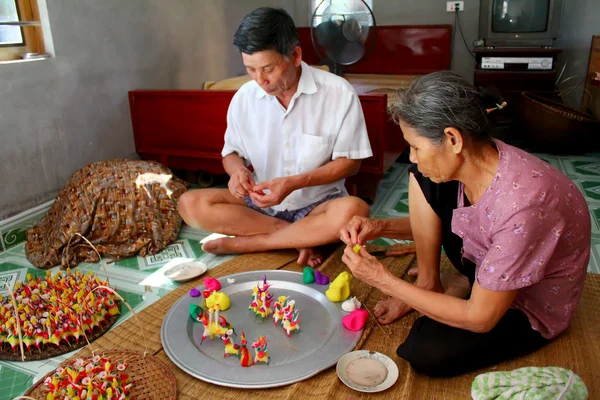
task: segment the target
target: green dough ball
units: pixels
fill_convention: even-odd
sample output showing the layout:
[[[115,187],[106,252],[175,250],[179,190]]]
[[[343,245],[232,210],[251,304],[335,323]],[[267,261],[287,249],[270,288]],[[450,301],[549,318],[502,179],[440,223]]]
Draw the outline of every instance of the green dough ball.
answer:
[[[303,283],[306,284],[310,284],[315,282],[315,276],[313,268],[307,266],[307,267],[304,268],[303,275]]]

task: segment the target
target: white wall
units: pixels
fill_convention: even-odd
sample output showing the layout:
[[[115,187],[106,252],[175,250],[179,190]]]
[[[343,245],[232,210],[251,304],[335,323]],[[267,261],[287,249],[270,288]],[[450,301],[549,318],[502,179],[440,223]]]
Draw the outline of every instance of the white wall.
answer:
[[[563,49],[563,53],[559,57],[559,68],[567,64],[563,78],[575,77],[561,86],[564,92],[568,92],[568,88],[581,82],[581,87],[584,87],[584,79],[587,73],[592,36],[600,34],[600,0],[580,0],[576,1],[568,0],[564,0],[565,4],[562,25],[562,30],[558,45]],[[572,107],[579,108],[582,104],[583,90],[577,89],[563,100]],[[583,103],[589,104],[589,96]]]
[[[243,16],[260,5],[272,5],[294,10],[294,0],[265,1],[249,0],[103,0],[99,1],[49,0],[47,6],[55,57],[49,60],[15,64],[0,65],[0,219],[53,198],[72,173],[86,164],[99,160],[129,157],[135,153],[127,94],[127,90],[143,88],[201,88],[204,81],[240,74],[243,70],[239,56],[231,43],[233,34]]]

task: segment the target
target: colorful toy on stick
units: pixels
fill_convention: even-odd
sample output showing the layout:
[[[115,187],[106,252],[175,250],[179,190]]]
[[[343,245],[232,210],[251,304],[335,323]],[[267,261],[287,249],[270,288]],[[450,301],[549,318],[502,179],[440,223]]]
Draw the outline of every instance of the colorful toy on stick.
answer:
[[[219,309],[218,307],[210,309],[206,311],[202,309],[199,305],[190,304],[190,315],[194,320],[203,324],[204,330],[200,344],[208,337],[212,340],[216,336],[220,337],[228,331],[228,330],[233,329],[230,323],[223,317],[219,315]]]
[[[286,313],[284,316],[282,323],[283,328],[286,332],[289,339],[291,333],[295,331],[300,332],[299,319],[299,311],[297,310],[292,311],[294,312]]]
[[[262,283],[259,282],[256,287],[253,288],[252,299],[248,309],[256,314],[254,315],[260,317],[264,320],[267,317],[272,313],[271,304],[273,296],[268,290],[271,285],[267,283],[266,275],[265,275]]]
[[[239,350],[238,357],[240,359],[240,363],[242,367],[250,367],[253,365],[253,361],[247,348],[247,342],[246,337],[244,331],[242,331],[241,336],[241,342]]]
[[[68,346],[79,341],[85,332],[91,333],[95,328],[104,326],[111,316],[119,314],[118,304],[113,294],[106,290],[99,290],[88,296],[95,289],[101,286],[109,287],[108,281],[100,279],[91,272],[86,274],[78,270],[73,273],[68,268],[67,273],[60,271],[53,275],[47,270],[45,278],[34,278],[31,274],[27,274],[26,279],[15,283],[12,290],[16,306],[9,295],[0,295],[0,350],[6,343],[14,352],[19,345],[19,325],[23,343],[30,352],[34,346],[40,352],[43,346],[53,345],[59,347],[64,343]],[[0,283],[0,289],[4,288]],[[19,321],[16,320],[18,314]]]
[[[270,360],[267,349],[267,337],[261,335],[251,346],[255,351],[255,356],[254,360],[253,365],[259,363],[257,362],[262,362],[268,365]]]
[[[275,325],[283,323],[282,322],[284,314],[284,310],[287,306],[287,299],[290,297],[283,296],[279,296],[277,302],[274,304],[273,309],[273,315],[274,323]]]
[[[239,353],[240,346],[234,343],[233,340],[234,329],[228,329],[222,336],[221,334],[221,339],[223,340],[225,347],[224,354],[224,358],[231,354],[236,355],[240,354]]]
[[[125,400],[130,399],[133,383],[131,377],[125,372],[129,364],[116,364],[108,358],[97,355],[89,359],[78,359],[72,364],[64,368],[58,367],[53,375],[46,378],[44,382],[44,386],[47,400],[70,399],[102,399]]]

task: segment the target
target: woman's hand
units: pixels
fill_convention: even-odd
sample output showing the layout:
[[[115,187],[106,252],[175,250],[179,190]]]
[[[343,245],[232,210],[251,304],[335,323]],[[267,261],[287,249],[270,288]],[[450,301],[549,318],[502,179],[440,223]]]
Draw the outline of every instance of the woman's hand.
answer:
[[[342,260],[350,269],[354,277],[374,287],[378,287],[380,283],[387,280],[391,275],[389,271],[373,256],[371,256],[362,246],[358,255],[353,249],[351,245],[347,245],[343,255]]]
[[[378,238],[382,230],[381,221],[374,219],[358,216],[354,216],[340,231],[340,239],[348,245],[363,245],[366,241]]]

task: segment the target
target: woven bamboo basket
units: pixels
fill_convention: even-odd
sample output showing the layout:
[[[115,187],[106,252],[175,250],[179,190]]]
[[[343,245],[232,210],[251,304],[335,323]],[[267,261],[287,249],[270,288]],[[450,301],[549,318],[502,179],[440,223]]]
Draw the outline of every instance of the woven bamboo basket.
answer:
[[[521,92],[521,116],[530,146],[533,151],[546,152],[557,154],[577,154],[598,150],[600,141],[600,122],[591,116],[540,95],[533,92]]]
[[[134,383],[130,398],[138,400],[169,400],[177,398],[177,389],[175,376],[165,364],[156,358],[137,351],[119,350],[112,350],[99,354],[105,356],[116,362],[129,364],[127,372],[131,377]],[[46,378],[53,375],[56,370],[53,370],[39,381],[24,394],[23,398],[27,397],[42,400],[47,398],[44,392],[44,382]],[[63,368],[74,363],[75,360],[65,362],[61,366]],[[92,353],[88,351],[89,355],[90,358]]]

